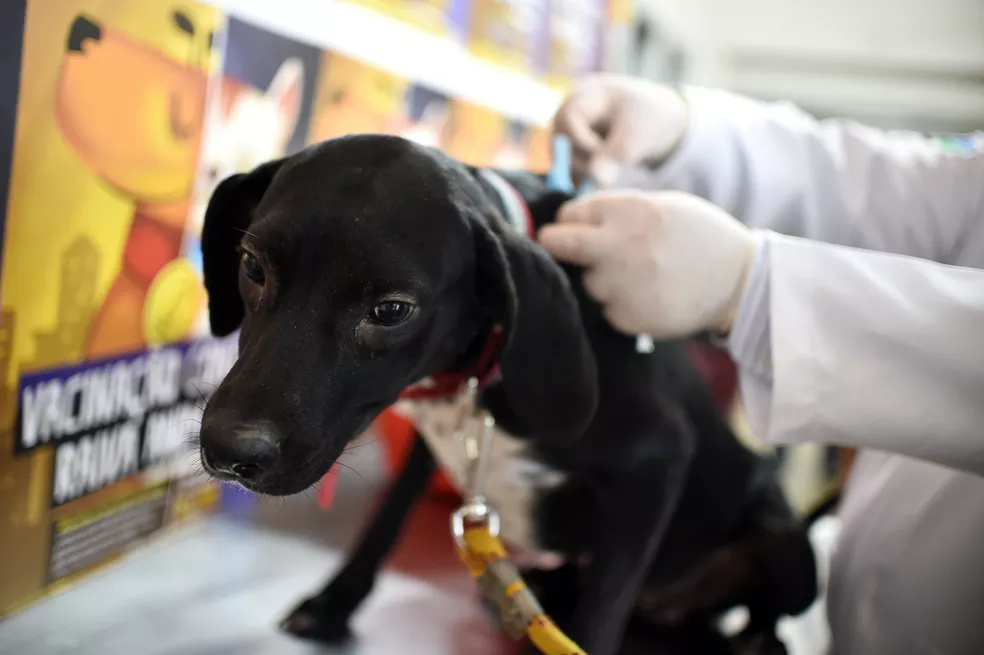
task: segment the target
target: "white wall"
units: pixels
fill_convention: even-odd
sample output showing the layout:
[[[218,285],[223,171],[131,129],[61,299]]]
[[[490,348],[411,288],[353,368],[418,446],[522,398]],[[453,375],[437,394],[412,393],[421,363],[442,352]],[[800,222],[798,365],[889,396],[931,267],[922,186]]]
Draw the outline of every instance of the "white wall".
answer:
[[[984,129],[984,0],[639,0],[642,11],[651,12],[688,45],[694,64],[689,79],[695,83],[720,85],[758,97],[791,99],[819,114],[849,116],[891,126],[910,126],[919,129]]]

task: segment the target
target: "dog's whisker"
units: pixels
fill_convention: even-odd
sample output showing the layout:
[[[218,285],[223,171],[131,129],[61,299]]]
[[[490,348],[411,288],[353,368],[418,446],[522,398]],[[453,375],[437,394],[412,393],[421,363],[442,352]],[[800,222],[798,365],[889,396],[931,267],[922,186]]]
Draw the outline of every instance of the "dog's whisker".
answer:
[[[336,464],[349,470],[356,474],[362,481],[362,482],[368,486],[369,484],[368,480],[366,480],[362,474],[352,467],[341,462],[336,460]]]
[[[198,386],[193,382],[189,382],[192,386],[199,395],[204,405],[207,405],[208,399]],[[198,408],[204,411],[204,407]]]
[[[381,438],[377,437],[369,441],[350,445],[343,449],[342,454],[353,452],[358,449],[367,446],[374,444]]]
[[[233,226],[226,225],[225,227],[249,236],[258,241],[262,241],[259,237],[253,233],[245,229],[240,228]]]

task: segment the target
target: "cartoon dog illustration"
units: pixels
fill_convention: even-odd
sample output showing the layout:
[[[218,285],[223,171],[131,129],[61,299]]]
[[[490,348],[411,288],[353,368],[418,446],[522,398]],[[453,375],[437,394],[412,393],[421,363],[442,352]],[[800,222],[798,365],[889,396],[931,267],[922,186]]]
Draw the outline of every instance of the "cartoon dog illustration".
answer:
[[[336,53],[324,53],[321,67],[322,75],[316,97],[310,133],[310,142],[316,142],[347,134],[358,133],[399,133],[403,126],[403,102],[409,83],[398,76]]]
[[[544,173],[550,169],[552,154],[551,150],[552,142],[552,135],[550,130],[544,127],[533,127],[527,132],[526,147],[526,167],[530,170],[536,172]]]
[[[444,144],[445,149],[451,156],[473,165],[486,166],[493,165],[496,157],[505,143],[508,123],[505,118],[490,109],[465,101],[455,100],[452,104],[449,134]]]
[[[183,299],[196,292],[194,277],[172,266],[165,281],[156,278],[179,256],[200,147],[212,37],[211,26],[198,25],[183,11],[173,11],[170,25],[160,25],[188,43],[183,61],[151,47],[130,35],[106,26],[88,16],[78,15],[70,26],[57,84],[56,115],[62,133],[80,159],[111,188],[133,201],[133,216],[123,249],[119,270],[89,328],[85,349],[86,358],[96,358],[144,348],[148,340],[148,314],[146,304],[156,279],[157,295]],[[187,330],[186,326],[171,324],[157,329],[173,335]],[[164,312],[169,322],[182,313]],[[193,314],[186,311],[188,327]]]

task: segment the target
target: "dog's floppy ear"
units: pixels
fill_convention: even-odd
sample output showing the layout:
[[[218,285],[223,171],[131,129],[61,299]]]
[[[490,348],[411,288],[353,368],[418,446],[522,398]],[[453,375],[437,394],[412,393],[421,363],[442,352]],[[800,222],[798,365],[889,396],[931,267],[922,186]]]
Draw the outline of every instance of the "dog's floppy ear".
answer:
[[[215,336],[226,336],[239,328],[244,316],[244,308],[238,287],[239,257],[237,247],[253,218],[254,211],[284,160],[279,159],[261,165],[251,172],[232,175],[217,186],[210,199],[205,214],[201,243],[203,260],[204,282],[209,297],[209,315],[211,330]]]
[[[577,300],[562,269],[537,243],[504,227],[502,222],[477,219],[475,223],[479,292],[483,302],[505,330],[500,360],[504,391],[515,418],[532,437],[545,443],[560,445],[578,439],[595,416],[598,401],[598,383],[595,357],[583,325]]]

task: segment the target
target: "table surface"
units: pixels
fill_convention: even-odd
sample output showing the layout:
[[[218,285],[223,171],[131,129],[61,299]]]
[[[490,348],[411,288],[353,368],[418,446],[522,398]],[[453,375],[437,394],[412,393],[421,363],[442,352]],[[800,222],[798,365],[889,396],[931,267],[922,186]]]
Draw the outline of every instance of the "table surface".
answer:
[[[342,470],[334,506],[326,513],[315,505],[312,492],[287,499],[263,499],[189,525],[162,536],[112,566],[0,623],[0,654],[39,655],[300,655],[305,654],[400,655],[513,655],[518,649],[490,621],[476,598],[474,585],[456,556],[448,530],[449,505],[424,502],[414,512],[376,587],[353,620],[354,640],[333,649],[296,639],[278,630],[279,622],[300,599],[320,588],[340,565],[386,488],[378,449],[369,439],[365,447],[353,448]],[[785,635],[792,655],[815,655],[823,651],[814,628],[803,636]],[[624,652],[652,654],[656,645],[641,635],[633,635]],[[807,622],[823,625],[822,604],[818,603]]]
[[[355,640],[332,650],[292,638],[277,629],[279,621],[297,601],[320,586],[341,563],[346,548],[354,542],[384,487],[377,454],[366,448],[364,455],[346,460],[359,474],[343,471],[334,508],[324,513],[305,494],[288,499],[267,499],[233,514],[219,514],[169,533],[77,585],[0,623],[0,653],[43,655],[177,655],[345,653],[355,655],[406,653],[496,655],[514,650],[491,625],[475,599],[473,584],[456,558],[448,531],[448,507],[433,503],[421,504],[409,522],[407,531],[372,594],[354,620]]]

